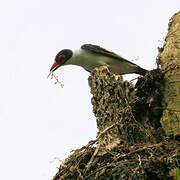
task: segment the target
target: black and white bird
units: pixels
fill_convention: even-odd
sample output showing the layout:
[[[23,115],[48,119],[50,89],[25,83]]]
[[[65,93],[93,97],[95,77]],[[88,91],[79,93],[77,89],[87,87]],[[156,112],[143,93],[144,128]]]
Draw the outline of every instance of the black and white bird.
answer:
[[[90,44],[83,44],[80,49],[73,51],[69,49],[64,49],[59,52],[55,57],[55,61],[50,70],[50,74],[51,73],[60,67],[64,65],[75,65],[83,67],[86,71],[90,72],[95,68],[103,65],[107,65],[108,69],[113,73],[118,75],[134,73],[142,75],[145,75],[147,71],[139,66],[127,60],[113,52],[107,50],[99,46]]]

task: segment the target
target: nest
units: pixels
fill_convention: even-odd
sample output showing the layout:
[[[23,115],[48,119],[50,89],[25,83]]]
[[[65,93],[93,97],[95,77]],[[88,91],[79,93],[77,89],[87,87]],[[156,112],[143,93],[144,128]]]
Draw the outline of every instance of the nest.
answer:
[[[132,83],[122,80],[122,77],[111,74],[106,67],[94,69],[89,80],[89,84],[91,88],[92,97],[93,111],[96,117],[97,125],[99,131],[96,140],[90,142],[85,146],[72,152],[72,153],[66,160],[61,163],[58,171],[52,180],[97,180],[112,180],[150,179],[171,179],[175,176],[172,172],[178,167],[180,167],[180,140],[179,136],[166,136],[160,122],[163,110],[162,103],[164,87],[163,75],[160,70],[153,70],[144,76],[139,78],[135,86]]]
[[[57,173],[54,177],[53,180],[91,180],[111,180],[109,179],[117,180],[121,179],[125,180],[134,179],[150,179],[148,180],[157,179],[173,179],[172,171],[175,167],[180,166],[180,152],[179,145],[180,147],[180,142],[169,138],[162,142],[155,144],[142,144],[131,146],[117,146],[110,150],[103,150],[103,153],[97,153],[101,150],[98,145],[95,145],[96,141],[91,141],[88,145],[76,150],[61,164]]]

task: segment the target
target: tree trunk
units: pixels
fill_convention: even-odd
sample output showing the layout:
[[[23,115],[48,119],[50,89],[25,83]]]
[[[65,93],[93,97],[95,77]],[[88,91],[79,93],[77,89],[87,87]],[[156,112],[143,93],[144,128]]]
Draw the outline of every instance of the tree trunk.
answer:
[[[161,120],[163,127],[167,134],[180,134],[180,13],[176,13],[171,19],[169,23],[169,27],[168,31],[163,48],[160,48],[159,51],[158,61],[161,67],[161,68],[165,75],[165,89],[163,101],[163,110],[164,108],[163,115],[161,119]]]

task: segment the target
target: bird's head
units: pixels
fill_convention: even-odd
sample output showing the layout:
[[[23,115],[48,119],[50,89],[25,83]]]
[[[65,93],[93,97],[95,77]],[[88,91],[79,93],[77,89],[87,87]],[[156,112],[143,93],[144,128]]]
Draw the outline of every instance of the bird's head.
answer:
[[[61,66],[65,64],[67,60],[68,60],[72,57],[73,53],[72,50],[68,49],[64,49],[60,51],[55,57],[55,61],[50,69],[50,72],[52,72],[56,70]]]

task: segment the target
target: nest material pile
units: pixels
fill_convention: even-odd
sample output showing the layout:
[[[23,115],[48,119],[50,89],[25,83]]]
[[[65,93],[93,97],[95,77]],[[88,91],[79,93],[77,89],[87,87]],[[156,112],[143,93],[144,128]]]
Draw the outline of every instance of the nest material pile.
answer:
[[[146,179],[152,180],[161,179],[167,180],[173,179],[173,172],[174,168],[178,166],[178,160],[180,157],[179,143],[172,139],[167,139],[167,140],[157,144],[148,144],[129,146],[117,146],[110,150],[106,150],[101,154],[96,152],[98,146],[95,146],[95,142],[91,142],[86,146],[74,151],[60,166],[58,171],[53,180],[90,180],[109,180],[113,179],[113,180]]]
[[[64,162],[62,162],[57,173],[52,180],[77,180],[85,179],[90,180],[103,179],[101,180],[111,179],[115,180],[124,179],[172,179],[172,172],[180,163],[180,142],[177,137],[166,137],[160,123],[162,112],[161,104],[163,87],[163,74],[158,70],[152,71],[145,76],[140,78],[139,79],[135,86],[131,83],[122,80],[122,76],[116,76],[110,73],[106,67],[100,67],[102,68],[95,69],[91,75],[89,82],[91,88],[93,109],[97,122],[97,126],[99,130],[96,140],[90,142],[85,146],[80,149],[75,150]]]

